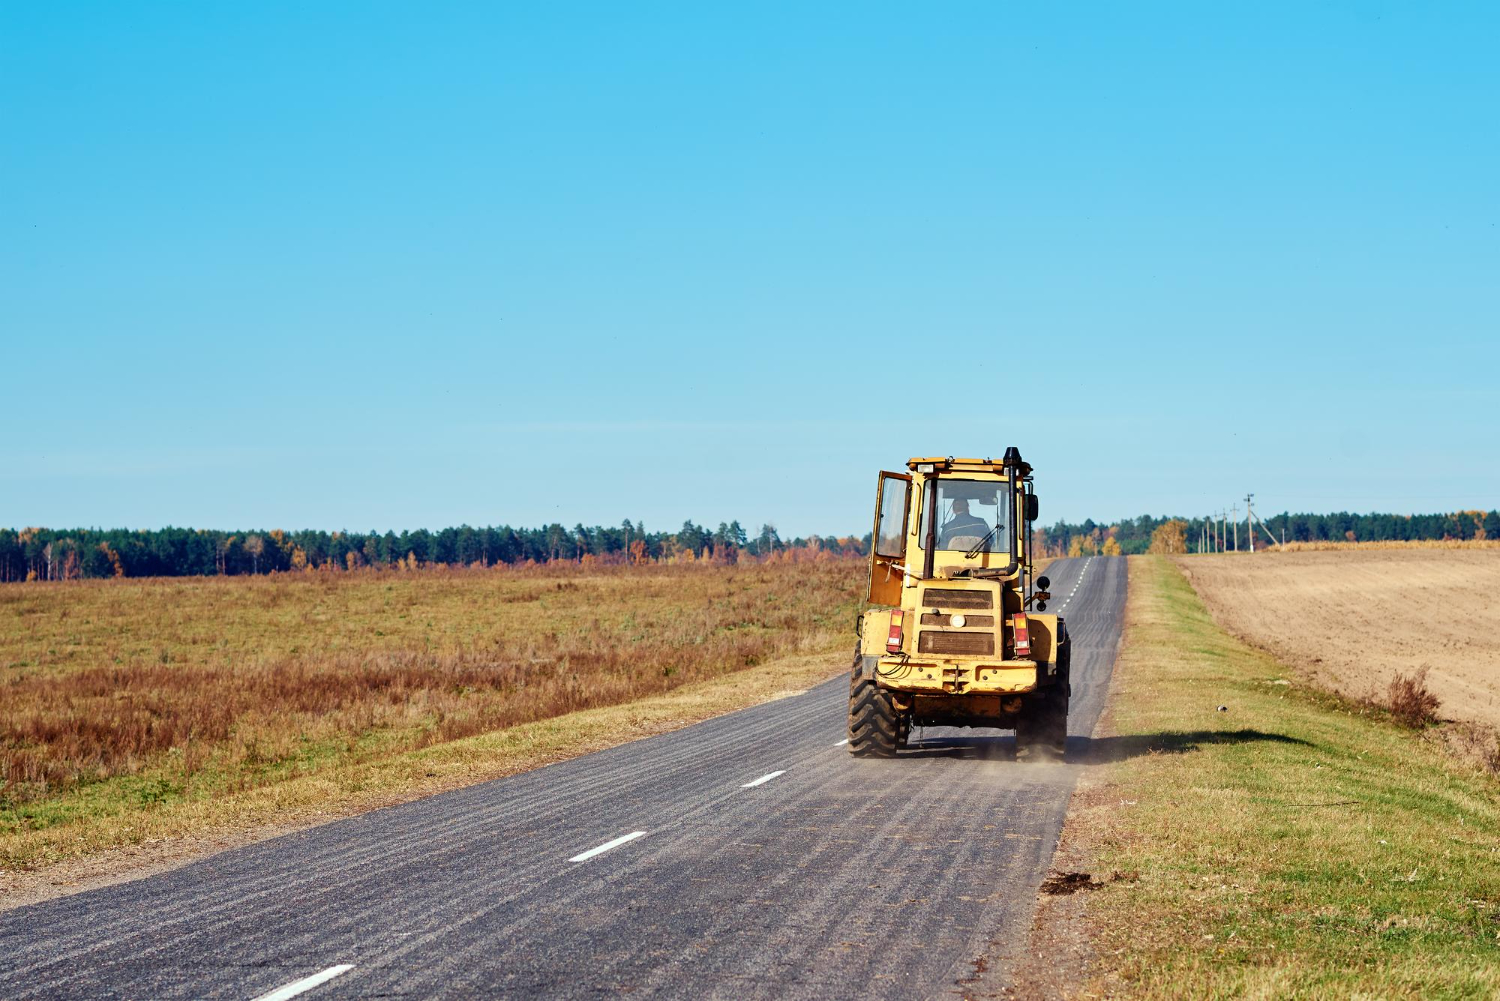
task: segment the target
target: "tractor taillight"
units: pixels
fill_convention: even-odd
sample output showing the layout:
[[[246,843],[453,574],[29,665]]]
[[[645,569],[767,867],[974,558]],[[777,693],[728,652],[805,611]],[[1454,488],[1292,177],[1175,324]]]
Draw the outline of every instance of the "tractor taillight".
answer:
[[[1013,617],[1013,628],[1015,653],[1018,658],[1031,656],[1031,649],[1027,616],[1023,613],[1015,613]]]
[[[904,617],[904,610],[895,610],[891,612],[891,617],[887,645],[887,651],[893,653],[900,653],[902,649],[903,639],[902,629]]]

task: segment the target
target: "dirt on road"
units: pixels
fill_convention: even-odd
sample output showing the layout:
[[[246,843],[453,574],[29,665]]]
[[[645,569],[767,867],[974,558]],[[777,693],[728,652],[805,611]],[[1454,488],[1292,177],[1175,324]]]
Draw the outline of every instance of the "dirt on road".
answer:
[[[1342,552],[1323,551],[1179,557],[1177,561],[1220,625],[1303,672],[1311,682],[1352,697],[1382,696],[1395,672],[1411,673],[1426,667],[1428,687],[1442,700],[1438,716],[1500,726],[1500,550],[1480,549],[1365,550]]]

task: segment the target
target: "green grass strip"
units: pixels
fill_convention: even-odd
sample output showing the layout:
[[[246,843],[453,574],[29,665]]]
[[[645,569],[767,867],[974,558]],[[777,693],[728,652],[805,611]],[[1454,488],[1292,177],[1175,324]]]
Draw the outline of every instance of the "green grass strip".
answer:
[[[1500,785],[1372,711],[1298,685],[1292,670],[1219,630],[1182,574],[1164,558],[1133,558],[1126,642],[1115,677],[1111,718],[1095,752],[1109,762],[1081,791],[1069,820],[1070,836],[1093,852],[1105,883],[1089,897],[1088,914],[1107,987],[1141,997],[1370,998],[1494,998],[1500,995]]]

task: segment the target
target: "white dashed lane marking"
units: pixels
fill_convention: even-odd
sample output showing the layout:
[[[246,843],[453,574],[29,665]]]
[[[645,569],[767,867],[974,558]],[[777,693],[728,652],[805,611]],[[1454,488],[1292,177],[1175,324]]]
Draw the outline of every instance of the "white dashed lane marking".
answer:
[[[621,836],[594,848],[581,853],[568,860],[575,863],[582,862],[645,835],[646,831],[637,831]]]
[[[1058,605],[1057,612],[1061,612],[1076,594],[1083,581],[1085,576],[1094,557],[1090,557],[1085,560],[1085,563],[1072,589],[1064,600]]]
[[[328,968],[318,973],[286,985],[258,997],[253,1001],[285,1001],[343,974],[353,968],[353,964],[340,964]]]
[[[764,775],[742,785],[741,788],[753,788],[766,783],[785,773],[785,770],[778,770]]]

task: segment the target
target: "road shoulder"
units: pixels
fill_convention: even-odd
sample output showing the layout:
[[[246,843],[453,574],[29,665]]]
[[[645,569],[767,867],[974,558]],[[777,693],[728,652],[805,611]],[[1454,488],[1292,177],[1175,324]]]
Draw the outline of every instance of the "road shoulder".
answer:
[[[1012,997],[1330,996],[1491,997],[1500,989],[1500,793],[1493,779],[1449,760],[1441,751],[1377,713],[1293,682],[1286,668],[1218,628],[1181,573],[1163,558],[1130,560],[1131,580],[1124,645],[1113,679],[1110,718],[1092,743],[1086,779],[1070,808],[1057,865],[1090,874],[1064,906],[1041,905],[1032,930],[1032,980],[1018,979]],[[1090,948],[1066,950],[1081,933]],[[1044,979],[1059,964],[1070,975]]]

